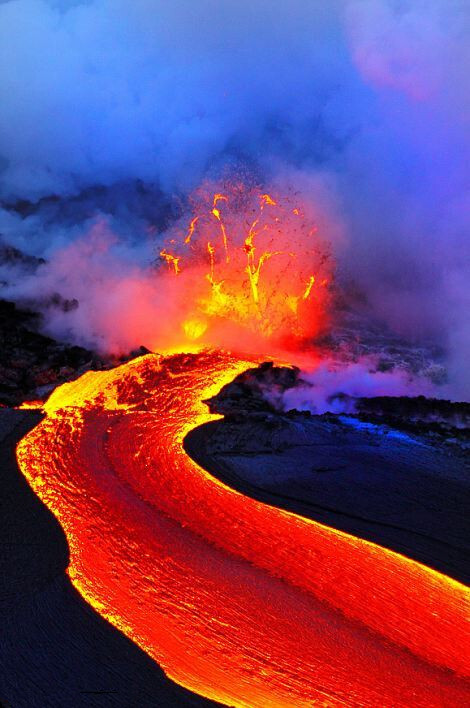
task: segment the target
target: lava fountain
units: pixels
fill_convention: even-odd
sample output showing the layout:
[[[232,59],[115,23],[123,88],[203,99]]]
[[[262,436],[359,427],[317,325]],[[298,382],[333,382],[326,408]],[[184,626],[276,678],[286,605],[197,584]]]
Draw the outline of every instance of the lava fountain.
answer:
[[[17,445],[19,465],[34,490],[59,520],[70,545],[69,577],[82,596],[101,614],[155,659],[175,681],[205,696],[233,706],[456,706],[470,703],[469,675],[468,590],[457,582],[389,550],[242,495],[211,476],[187,455],[182,444],[188,431],[214,418],[202,402],[260,359],[207,348],[197,353],[162,357],[150,354],[107,372],[90,372],[56,390],[44,406],[47,417]],[[290,347],[317,332],[326,318],[327,284],[331,270],[323,245],[306,257],[296,247],[306,233],[317,238],[299,209],[273,195],[234,187],[229,192],[201,193],[196,201],[205,207],[175,227],[161,253],[170,290],[179,300],[182,317],[176,324],[185,339],[201,345],[252,338],[253,348]]]
[[[242,336],[245,350],[256,354],[299,348],[303,340],[310,339],[325,328],[333,266],[328,247],[306,205],[300,202],[298,195],[279,196],[235,181],[221,185],[205,184],[191,196],[191,215],[182,217],[168,233],[159,257],[167,270],[165,284],[176,304],[177,318],[175,340],[180,348],[210,346],[239,348]]]

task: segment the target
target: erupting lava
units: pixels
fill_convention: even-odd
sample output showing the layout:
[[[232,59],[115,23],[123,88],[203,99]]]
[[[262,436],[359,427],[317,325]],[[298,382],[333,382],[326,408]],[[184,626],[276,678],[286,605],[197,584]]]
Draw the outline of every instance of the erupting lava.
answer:
[[[221,194],[207,184],[197,191],[192,200],[193,216],[188,223],[184,218],[171,231],[159,256],[167,263],[170,275],[179,281],[174,287],[175,297],[182,299],[179,309],[183,314],[181,328],[186,341],[204,344],[234,344],[243,332],[255,340],[254,350],[259,353],[263,341],[286,348],[302,339],[314,336],[324,325],[331,272],[331,263],[325,243],[320,240],[315,225],[300,206],[288,197],[282,199],[232,181]]]
[[[178,682],[206,696],[235,706],[461,706],[469,704],[468,665],[468,592],[463,585],[391,551],[241,495],[212,477],[186,455],[182,441],[189,430],[217,416],[209,415],[202,401],[254,363],[221,352],[205,352],[196,355],[144,356],[109,372],[87,372],[77,381],[57,388],[45,406],[48,417],[21,441],[17,449],[20,466],[35,491],[59,519],[70,545],[69,578],[93,607],[152,656]],[[229,247],[223,258],[232,259]]]

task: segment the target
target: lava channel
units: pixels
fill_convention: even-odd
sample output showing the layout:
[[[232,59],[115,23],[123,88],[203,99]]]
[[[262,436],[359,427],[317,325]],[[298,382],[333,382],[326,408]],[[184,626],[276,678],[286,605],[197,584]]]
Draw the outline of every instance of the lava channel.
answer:
[[[145,356],[108,372],[89,372],[56,390],[45,406],[47,417],[19,443],[17,453],[20,467],[39,497],[57,517],[66,534],[70,550],[69,576],[73,584],[94,608],[154,658],[174,681],[207,697],[233,706],[457,706],[470,704],[469,676],[468,590],[459,583],[398,554],[307,519],[243,496],[211,476],[186,455],[182,441],[189,430],[214,418],[201,402],[254,363],[220,352],[205,352],[195,355]]]

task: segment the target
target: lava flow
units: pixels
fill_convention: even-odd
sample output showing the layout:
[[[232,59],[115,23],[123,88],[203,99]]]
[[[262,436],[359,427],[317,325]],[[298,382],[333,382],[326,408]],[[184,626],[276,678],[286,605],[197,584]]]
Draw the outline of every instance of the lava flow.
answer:
[[[468,591],[459,583],[391,551],[239,494],[208,474],[185,454],[182,441],[189,430],[217,416],[210,415],[202,402],[254,362],[213,350],[163,358],[149,354],[108,372],[89,372],[56,390],[44,407],[48,416],[18,445],[18,460],[33,489],[57,517],[66,533],[70,549],[69,575],[76,588],[93,607],[153,657],[175,681],[207,697],[235,706],[456,706],[469,704],[468,663]]]

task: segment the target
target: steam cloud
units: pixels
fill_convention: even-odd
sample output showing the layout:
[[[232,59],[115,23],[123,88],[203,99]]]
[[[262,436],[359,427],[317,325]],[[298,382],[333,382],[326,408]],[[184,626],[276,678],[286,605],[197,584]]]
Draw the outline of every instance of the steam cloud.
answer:
[[[377,369],[377,361],[365,357],[357,362],[347,364],[341,363],[322,363],[313,371],[302,375],[303,384],[286,390],[283,394],[281,400],[276,402],[276,407],[286,410],[305,410],[315,414],[322,414],[326,412],[339,413],[354,413],[356,409],[356,398],[382,396],[409,396],[430,394],[434,390],[428,380],[417,377],[412,377],[402,370],[383,372]]]
[[[107,347],[130,347],[149,342],[153,328],[167,317],[168,300],[149,264],[155,256],[154,230],[164,230],[181,199],[205,177],[227,164],[248,165],[264,182],[293,185],[313,203],[336,252],[341,282],[354,283],[365,297],[365,309],[397,333],[418,342],[430,339],[445,348],[450,379],[449,394],[462,400],[470,397],[468,315],[470,304],[468,279],[470,210],[468,154],[470,146],[470,6],[463,0],[272,1],[160,0],[8,0],[0,4],[0,231],[6,241],[50,261],[35,276],[12,272],[5,295],[46,301],[51,292],[78,299],[81,305],[72,315],[47,308],[49,330],[65,338]]]

